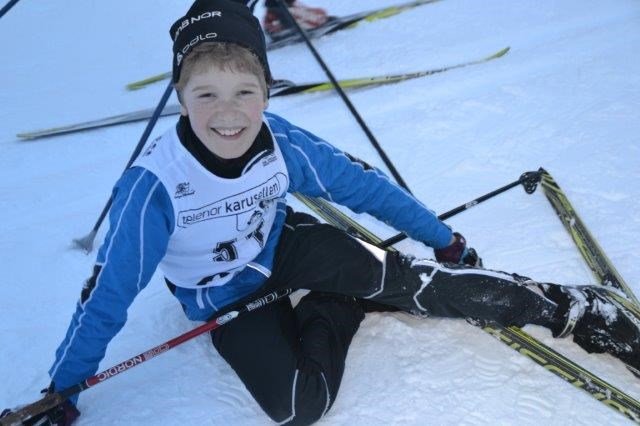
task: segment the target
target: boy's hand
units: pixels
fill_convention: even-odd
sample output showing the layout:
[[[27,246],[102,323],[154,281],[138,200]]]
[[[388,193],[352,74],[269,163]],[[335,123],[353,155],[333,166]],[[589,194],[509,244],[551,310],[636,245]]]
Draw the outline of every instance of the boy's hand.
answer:
[[[438,249],[434,249],[436,260],[441,263],[451,263],[468,265],[476,267],[482,267],[482,260],[478,255],[474,248],[467,248],[466,239],[459,233],[455,232],[453,235],[452,243],[446,247]]]

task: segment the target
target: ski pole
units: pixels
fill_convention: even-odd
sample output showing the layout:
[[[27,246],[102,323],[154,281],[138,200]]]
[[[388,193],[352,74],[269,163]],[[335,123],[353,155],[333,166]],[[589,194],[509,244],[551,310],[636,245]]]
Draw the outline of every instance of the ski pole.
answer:
[[[382,148],[381,146],[339,84],[333,74],[324,61],[311,42],[305,30],[301,28],[286,6],[283,0],[276,0],[279,6],[289,21],[296,29],[305,41],[305,43],[318,63],[320,65],[342,99],[358,123],[372,144],[387,167],[399,185],[411,194],[411,192],[406,183],[402,178],[397,170]]]
[[[519,179],[504,186],[466,203],[444,213],[437,217],[442,221],[443,221],[461,212],[469,209],[493,197],[519,185],[523,185],[526,193],[531,194],[536,191],[537,185],[541,179],[543,170],[541,167],[538,171],[526,172],[521,175]],[[401,233],[386,240],[383,241],[378,245],[382,248],[387,248],[407,238],[407,234]]]
[[[280,289],[267,294],[250,302],[239,308],[228,312],[215,318],[196,328],[146,351],[128,359],[62,391],[54,392],[31,404],[19,409],[0,420],[0,425],[5,426],[12,425],[20,425],[34,416],[44,412],[63,402],[68,398],[147,361],[197,336],[216,329],[243,314],[257,309],[281,299],[292,293],[292,289]]]
[[[124,170],[127,170],[135,160],[146,143],[173,90],[173,85],[170,81],[161,99],[149,121],[141,137]],[[87,254],[91,252],[93,248],[93,244],[98,231],[108,212],[113,202],[112,196],[110,196],[99,217],[91,231],[84,237],[73,240],[74,247],[80,249],[84,250]]]
[[[0,18],[2,18],[16,3],[20,0],[10,0],[5,6],[0,9]]]

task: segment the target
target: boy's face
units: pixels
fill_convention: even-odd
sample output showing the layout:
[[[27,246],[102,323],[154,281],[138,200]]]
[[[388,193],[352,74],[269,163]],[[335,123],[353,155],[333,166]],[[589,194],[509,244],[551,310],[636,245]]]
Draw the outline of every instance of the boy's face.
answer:
[[[182,115],[188,116],[193,130],[198,137],[211,152],[224,159],[231,159],[240,157],[251,147],[262,125],[262,114],[268,103],[257,76],[250,73],[221,70],[213,66],[205,72],[192,75],[183,90],[181,111]]]

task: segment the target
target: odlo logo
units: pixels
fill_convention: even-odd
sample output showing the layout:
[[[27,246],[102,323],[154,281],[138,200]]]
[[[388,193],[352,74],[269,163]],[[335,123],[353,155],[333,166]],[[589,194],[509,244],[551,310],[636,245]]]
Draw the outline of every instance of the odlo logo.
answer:
[[[189,51],[193,47],[202,42],[209,41],[218,37],[217,33],[213,32],[202,34],[198,35],[191,40],[187,45],[183,47],[181,51],[177,53],[176,57],[177,65],[180,65],[185,56]]]

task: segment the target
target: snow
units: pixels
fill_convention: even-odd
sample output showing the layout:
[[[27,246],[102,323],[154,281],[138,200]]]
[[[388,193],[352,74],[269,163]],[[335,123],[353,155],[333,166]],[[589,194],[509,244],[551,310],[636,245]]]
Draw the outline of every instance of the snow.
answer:
[[[350,97],[416,196],[439,213],[515,180],[523,172],[543,166],[552,173],[631,288],[640,295],[640,263],[636,259],[640,230],[640,119],[640,6],[637,1],[445,0],[314,42],[338,78],[424,70],[476,59],[511,45],[509,55],[491,62],[394,85],[351,92]],[[48,383],[47,371],[68,324],[84,280],[89,276],[94,258],[70,249],[70,240],[90,231],[146,124],[141,123],[29,142],[18,141],[17,132],[89,120],[153,106],[159,101],[165,83],[132,93],[122,89],[126,83],[170,69],[168,27],[190,5],[190,1],[144,2],[81,0],[21,1],[0,20],[2,47],[0,133],[0,211],[1,231],[0,342],[0,407],[32,401]],[[339,397],[321,425],[517,424],[534,425],[627,424],[627,419],[464,321],[413,318],[400,314],[370,314],[353,341]],[[79,425],[151,424],[269,424],[268,419],[203,335],[81,395]],[[514,271],[543,281],[583,284],[593,281],[580,256],[540,191],[530,195],[516,188],[448,222],[465,235],[492,269]],[[129,310],[129,322],[109,347],[100,368],[107,368],[193,328],[157,275]],[[273,99],[269,108],[382,169],[384,165],[338,97],[328,93]],[[607,355],[588,355],[569,340],[555,341],[547,330],[528,326],[525,330],[638,399],[640,384],[618,361]],[[300,82],[324,80],[323,73],[303,45],[273,51],[269,58],[274,75]],[[397,3],[393,0],[307,0],[339,15]],[[406,240],[397,247],[424,257],[432,253],[417,243]],[[385,237],[395,233],[367,216],[357,218]],[[160,119],[151,137],[174,124],[175,118]]]

